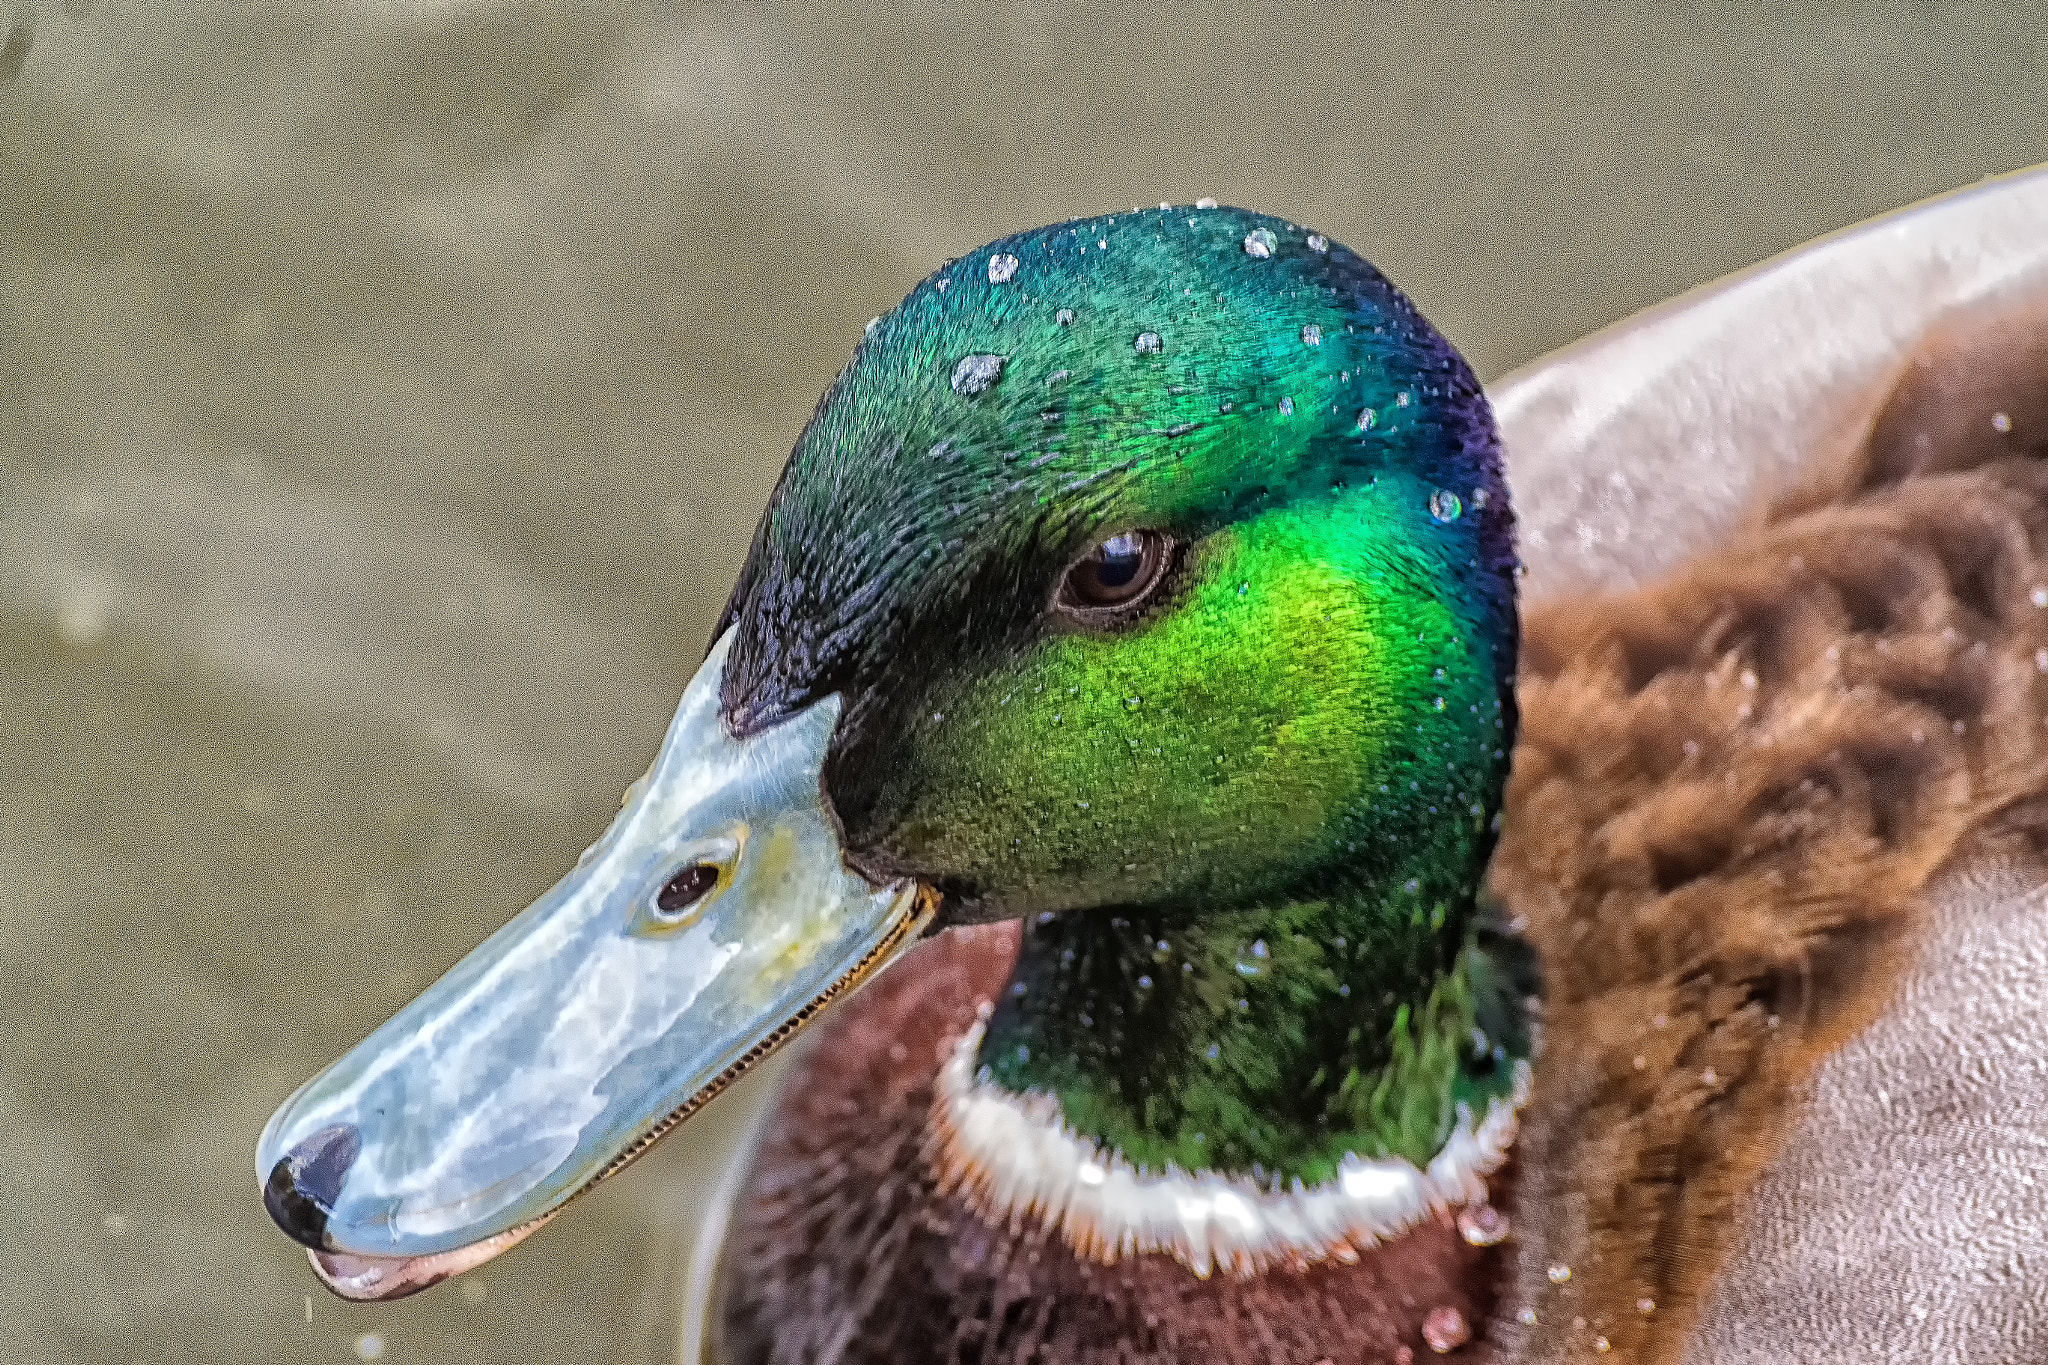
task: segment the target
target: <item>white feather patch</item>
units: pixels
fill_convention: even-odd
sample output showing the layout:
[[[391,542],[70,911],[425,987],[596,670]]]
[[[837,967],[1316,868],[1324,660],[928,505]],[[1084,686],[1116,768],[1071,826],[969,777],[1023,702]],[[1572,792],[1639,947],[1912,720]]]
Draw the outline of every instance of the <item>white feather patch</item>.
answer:
[[[1262,1187],[1247,1177],[1210,1172],[1141,1172],[1114,1150],[1106,1150],[1067,1127],[1056,1098],[1036,1093],[1021,1096],[973,1077],[984,1025],[979,1021],[949,1047],[936,1079],[930,1155],[945,1191],[960,1194],[983,1219],[1018,1227],[1033,1217],[1058,1234],[1076,1254],[1108,1264],[1128,1255],[1169,1254],[1201,1278],[1219,1269],[1249,1276],[1270,1266],[1334,1259],[1348,1263],[1439,1213],[1487,1201],[1486,1178],[1505,1162],[1532,1081],[1529,1062],[1517,1061],[1513,1096],[1491,1101],[1485,1118],[1477,1122],[1462,1104],[1451,1137],[1424,1169],[1402,1158],[1370,1160],[1347,1154],[1330,1182],[1279,1190]]]

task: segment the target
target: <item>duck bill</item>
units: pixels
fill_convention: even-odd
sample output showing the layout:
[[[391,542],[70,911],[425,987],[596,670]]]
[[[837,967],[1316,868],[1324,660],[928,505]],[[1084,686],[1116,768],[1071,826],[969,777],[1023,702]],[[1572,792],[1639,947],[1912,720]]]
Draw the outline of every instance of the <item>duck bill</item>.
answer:
[[[308,1250],[324,1283],[348,1299],[394,1299],[483,1263],[530,1234],[575,1196],[631,1161],[835,1000],[867,981],[915,941],[936,900],[913,881],[878,887],[846,866],[819,776],[841,704],[835,696],[742,741],[725,732],[718,701],[728,633],[689,685],[651,771],[630,790],[617,820],[572,872],[346,1056],[297,1091],[272,1117],[258,1146],[257,1171],[273,1219]]]

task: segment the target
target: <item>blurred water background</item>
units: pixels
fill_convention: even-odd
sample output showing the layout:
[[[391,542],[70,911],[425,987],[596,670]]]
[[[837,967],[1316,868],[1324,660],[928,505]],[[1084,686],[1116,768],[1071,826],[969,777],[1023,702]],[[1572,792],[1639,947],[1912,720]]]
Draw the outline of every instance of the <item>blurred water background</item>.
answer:
[[[738,1123],[739,1095],[500,1263],[406,1303],[364,1308],[331,1300],[261,1212],[249,1153],[270,1109],[566,869],[646,762],[705,640],[782,458],[865,323],[942,260],[1008,231],[1069,216],[1211,195],[1313,224],[1373,257],[1490,376],[1632,310],[1838,226],[2048,155],[2048,20],[2036,5],[1787,1],[1697,7],[1523,3],[729,3],[629,9],[524,0],[205,1],[0,0],[0,1361],[656,1362],[673,1358],[674,1295],[690,1214]]]

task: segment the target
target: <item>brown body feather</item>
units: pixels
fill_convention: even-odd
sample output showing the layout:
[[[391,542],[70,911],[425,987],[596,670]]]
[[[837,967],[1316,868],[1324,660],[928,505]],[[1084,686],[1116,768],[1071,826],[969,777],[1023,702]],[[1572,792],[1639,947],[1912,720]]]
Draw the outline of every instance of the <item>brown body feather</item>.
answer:
[[[1451,1306],[1482,1329],[1464,1353],[1486,1359],[1678,1361],[1737,1231],[1743,1198],[1777,1150],[1795,1094],[1824,1055],[1881,1010],[1923,913],[1919,893],[1940,866],[1996,828],[2026,838],[2045,823],[2032,806],[2048,775],[2048,452],[2020,444],[2048,420],[1992,424],[1990,412],[2048,410],[2048,354],[1986,347],[2001,333],[1984,317],[1931,337],[1848,464],[1803,488],[1727,545],[1645,591],[1538,606],[1526,620],[1521,734],[1491,886],[1541,952],[1546,980],[1544,1047],[1505,1203],[1516,1233],[1505,1247],[1477,1251],[1434,1223],[1351,1265],[1280,1270],[1254,1280],[1198,1279],[1164,1256],[1104,1267],[1079,1260],[1035,1226],[990,1226],[936,1189],[923,1131],[939,1049],[1005,981],[1014,940],[1000,929],[929,945],[840,1012],[790,1079],[741,1199],[724,1262],[723,1361],[1391,1361],[1428,1354],[1419,1330],[1430,1309]]]
[[[1525,920],[1546,966],[1546,1046],[1519,1148],[1518,1231],[1503,1315],[1488,1332],[1508,1360],[1578,1359],[1603,1340],[1617,1359],[1676,1363],[1736,1232],[1743,1197],[1774,1154],[1796,1091],[1824,1056],[1883,1007],[1920,927],[1928,878],[1966,847],[2027,829],[2048,774],[2048,423],[2048,378],[2048,329],[1982,312],[1930,333],[1846,467],[1805,487],[1728,548],[1644,591],[1532,611],[1520,687],[1523,723],[1492,887]]]

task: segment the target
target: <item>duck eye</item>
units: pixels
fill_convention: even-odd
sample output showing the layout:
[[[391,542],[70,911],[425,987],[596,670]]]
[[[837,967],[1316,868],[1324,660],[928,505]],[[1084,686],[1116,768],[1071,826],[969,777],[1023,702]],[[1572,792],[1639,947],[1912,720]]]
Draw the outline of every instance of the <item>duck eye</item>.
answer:
[[[1058,605],[1063,611],[1091,624],[1106,624],[1124,618],[1151,596],[1163,578],[1170,556],[1168,538],[1157,531],[1139,530],[1118,533],[1095,546],[1068,570],[1059,590]]]

